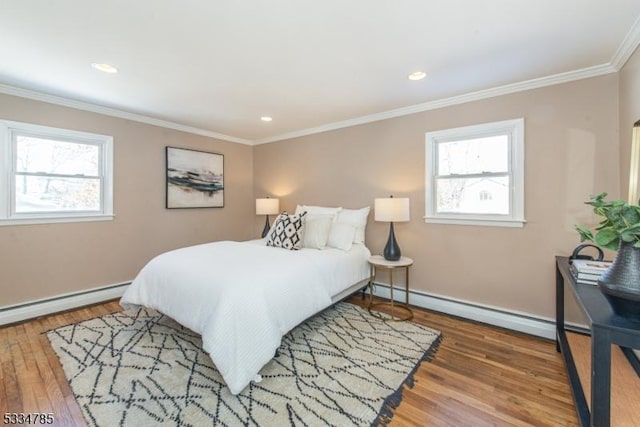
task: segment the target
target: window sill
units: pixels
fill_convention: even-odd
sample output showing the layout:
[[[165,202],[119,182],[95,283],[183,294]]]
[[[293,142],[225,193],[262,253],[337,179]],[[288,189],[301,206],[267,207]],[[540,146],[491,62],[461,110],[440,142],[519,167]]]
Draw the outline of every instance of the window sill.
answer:
[[[40,224],[63,223],[89,222],[98,221],[106,221],[113,220],[115,216],[112,214],[99,214],[95,215],[64,216],[58,217],[54,216],[48,217],[26,218],[0,219],[0,226],[7,226],[30,225]]]
[[[527,221],[523,219],[496,219],[474,218],[461,218],[439,217],[438,218],[432,217],[424,217],[425,223],[460,225],[474,226],[497,227],[522,228]]]

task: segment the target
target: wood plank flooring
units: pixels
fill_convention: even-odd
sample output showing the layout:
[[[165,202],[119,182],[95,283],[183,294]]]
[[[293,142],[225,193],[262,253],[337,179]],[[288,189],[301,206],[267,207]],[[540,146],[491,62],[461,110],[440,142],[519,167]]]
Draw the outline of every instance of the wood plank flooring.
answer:
[[[416,373],[414,388],[405,388],[403,401],[397,409],[390,426],[574,426],[578,425],[562,359],[556,352],[553,342],[428,311],[414,308],[414,321],[442,332],[444,337],[432,361],[423,363]],[[100,316],[120,310],[118,303],[114,301],[41,318],[0,329],[0,415],[9,412],[53,412],[58,426],[85,426],[80,409],[76,403],[58,360],[43,332],[53,328]],[[363,306],[363,301],[357,296],[348,300]]]

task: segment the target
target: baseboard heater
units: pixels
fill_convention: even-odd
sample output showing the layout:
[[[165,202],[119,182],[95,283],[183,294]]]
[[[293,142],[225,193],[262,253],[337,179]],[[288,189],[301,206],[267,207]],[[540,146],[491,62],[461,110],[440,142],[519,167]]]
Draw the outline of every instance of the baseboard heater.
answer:
[[[132,282],[125,282],[88,290],[65,294],[53,297],[0,308],[0,325],[5,325],[39,317],[41,316],[77,308],[114,299],[121,297],[127,287]]]
[[[529,334],[553,340],[555,336],[555,320],[532,316],[526,313],[505,310],[497,307],[488,306],[450,298],[439,295],[423,293],[419,291],[409,290],[409,304],[454,316]],[[375,282],[374,295],[384,298],[390,298],[389,284]],[[394,293],[395,298],[401,302],[405,302],[405,290],[395,288]]]

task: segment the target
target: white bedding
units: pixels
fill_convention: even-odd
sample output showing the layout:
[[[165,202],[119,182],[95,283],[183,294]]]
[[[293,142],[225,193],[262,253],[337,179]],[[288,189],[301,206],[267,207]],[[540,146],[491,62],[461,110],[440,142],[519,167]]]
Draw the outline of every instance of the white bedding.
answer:
[[[123,306],[140,305],[156,309],[201,335],[204,350],[208,352],[233,394],[239,394],[275,354],[283,336],[302,321],[332,304],[331,298],[352,285],[368,278],[369,271],[367,261],[370,253],[366,246],[355,244],[349,252],[329,248],[324,250],[305,249],[294,251],[265,246],[262,240],[246,242],[222,241],[184,248],[165,253],[153,259],[144,267],[120,299]]]

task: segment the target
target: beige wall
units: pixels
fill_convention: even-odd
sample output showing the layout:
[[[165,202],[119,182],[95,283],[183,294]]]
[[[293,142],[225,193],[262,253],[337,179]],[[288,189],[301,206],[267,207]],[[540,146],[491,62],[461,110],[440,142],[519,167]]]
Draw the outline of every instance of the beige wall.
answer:
[[[396,225],[396,234],[404,254],[415,259],[411,287],[419,291],[550,318],[554,317],[554,255],[569,253],[579,240],[573,229],[573,223],[593,221],[590,211],[582,203],[590,194],[605,191],[616,195],[619,191],[618,114],[618,76],[614,74],[508,95],[304,137],[257,146],[254,151],[255,196],[271,195],[281,197],[281,208],[293,210],[298,203],[356,208],[373,204],[374,198],[391,195],[411,197],[411,222]],[[425,132],[519,117],[525,117],[526,226],[522,229],[427,224],[423,221],[424,205]],[[381,253],[388,233],[388,224],[374,222],[372,213],[367,230],[367,243],[373,253]]]
[[[112,135],[115,142],[115,220],[103,222],[0,227],[0,307],[131,280],[148,259],[166,250],[207,241],[254,238],[262,230],[263,218],[254,215],[254,197],[279,196],[282,208],[292,210],[299,203],[352,207],[373,206],[373,199],[391,194],[411,197],[411,222],[397,225],[395,230],[404,254],[417,260],[412,271],[412,289],[423,292],[553,318],[553,255],[567,254],[579,241],[572,228],[574,223],[594,221],[582,202],[591,194],[604,191],[617,195],[624,184],[625,139],[619,152],[618,123],[633,122],[640,111],[638,101],[631,96],[640,85],[638,52],[620,74],[620,117],[618,113],[618,75],[609,75],[460,105],[280,142],[251,147],[83,111],[0,94],[0,118]],[[526,118],[526,226],[520,229],[424,224],[424,212],[424,132],[520,117]],[[164,205],[164,147],[168,145],[217,152],[225,155],[226,200],[224,209],[165,210]],[[374,253],[382,252],[389,225],[375,222],[371,213],[367,234],[367,243]]]
[[[632,131],[633,124],[640,119],[640,49],[636,49],[635,53],[631,57],[620,72],[619,77],[620,81],[619,85],[620,89],[619,100],[620,126],[620,168],[621,198],[626,200],[628,196],[630,162]]]
[[[254,213],[253,200],[252,147],[59,106],[0,94],[0,118],[114,136],[114,221],[0,227],[0,307],[77,291],[130,281],[149,258],[167,250],[214,240],[231,239],[243,240],[253,236]],[[225,207],[220,209],[165,210],[165,149],[166,145],[196,149],[225,154]]]

